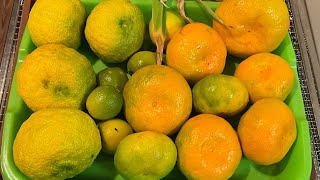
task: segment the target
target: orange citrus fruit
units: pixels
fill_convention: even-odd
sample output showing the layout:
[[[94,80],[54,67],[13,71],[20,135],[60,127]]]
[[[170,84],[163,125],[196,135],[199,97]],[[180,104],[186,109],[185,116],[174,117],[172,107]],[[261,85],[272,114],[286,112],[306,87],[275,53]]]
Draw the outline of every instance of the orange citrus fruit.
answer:
[[[276,49],[280,44],[286,35],[288,31],[290,21],[289,20],[288,8],[283,0],[225,0],[216,8],[216,13],[224,22],[228,26],[226,26],[214,21],[214,28],[222,37],[230,54],[240,57],[247,57],[254,54],[264,52],[270,52]]]
[[[220,179],[222,180],[230,178],[238,166],[242,157],[242,153],[239,141],[236,132],[228,122],[222,118],[215,115],[207,114],[200,114],[188,120],[181,129],[175,141],[178,151],[178,166],[182,173],[189,179]]]
[[[260,53],[252,56],[241,62],[236,69],[234,76],[240,79],[245,85],[249,93],[250,98],[253,103],[259,99],[273,97],[278,99],[283,100],[287,97],[291,90],[293,86],[294,80],[294,74],[288,62],[287,62],[279,56],[269,53]]]
[[[166,57],[167,65],[171,67],[181,73],[189,83],[194,84],[201,79],[206,76],[210,74],[219,74],[223,71],[225,64],[227,52],[226,47],[222,39],[216,31],[210,27],[204,24],[200,23],[192,23],[185,26],[173,36],[169,43],[167,48]]]
[[[252,105],[249,109],[241,118],[238,127],[238,134],[240,139],[243,152],[246,157],[251,160],[258,164],[265,165],[270,165],[279,162],[286,154],[289,150],[293,143],[296,137],[296,124],[295,119],[293,113],[289,107],[283,102],[278,99],[272,98],[266,98],[258,101]]]
[[[142,68],[135,72],[131,78],[127,83],[124,89],[123,95],[124,99],[124,110],[126,118],[128,122],[136,132],[151,130],[149,131],[156,131],[168,135],[170,135],[178,131],[178,130],[188,118],[192,109],[192,95],[190,87],[183,77],[178,72],[171,68],[163,65],[150,65]]]

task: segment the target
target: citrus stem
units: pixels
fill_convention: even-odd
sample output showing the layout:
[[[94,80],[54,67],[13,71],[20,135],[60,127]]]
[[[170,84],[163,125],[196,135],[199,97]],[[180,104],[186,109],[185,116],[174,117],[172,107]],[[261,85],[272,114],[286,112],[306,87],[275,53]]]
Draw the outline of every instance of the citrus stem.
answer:
[[[177,7],[181,16],[185,19],[190,23],[195,22],[185,14],[184,4],[184,0],[177,0]]]
[[[152,29],[153,33],[153,37],[155,41],[157,48],[156,52],[157,58],[157,64],[160,65],[162,64],[163,54],[165,40],[166,34],[166,23],[165,10],[165,6],[166,0],[152,0],[152,18],[151,23],[153,23]]]

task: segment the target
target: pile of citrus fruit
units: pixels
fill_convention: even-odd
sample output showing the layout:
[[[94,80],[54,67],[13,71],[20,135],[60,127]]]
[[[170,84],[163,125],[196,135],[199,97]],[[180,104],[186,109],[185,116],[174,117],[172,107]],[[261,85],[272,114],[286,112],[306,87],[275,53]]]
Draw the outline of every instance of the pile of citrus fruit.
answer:
[[[293,113],[284,102],[293,87],[294,77],[293,71],[287,61],[270,52],[277,48],[287,33],[289,22],[288,10],[283,0],[224,0],[215,11],[224,22],[213,21],[214,27],[198,22],[186,23],[180,15],[170,10],[166,14],[165,64],[158,64],[155,52],[145,51],[141,48],[147,36],[155,43],[152,23],[146,23],[142,11],[128,0],[106,0],[95,6],[87,17],[84,5],[80,0],[37,0],[30,13],[28,24],[31,38],[37,48],[27,56],[18,71],[17,78],[19,95],[34,113],[22,124],[13,145],[13,156],[16,166],[30,179],[64,179],[71,178],[90,167],[101,150],[107,155],[114,156],[114,166],[124,179],[161,179],[167,176],[176,165],[187,179],[229,179],[237,168],[243,155],[254,163],[261,165],[269,165],[279,162],[286,155],[296,138],[296,124]],[[95,73],[90,61],[76,49],[86,40],[94,54],[109,67]],[[226,66],[227,54],[243,58],[232,75],[222,74]],[[228,120],[236,116],[240,117],[238,127],[232,127]]]

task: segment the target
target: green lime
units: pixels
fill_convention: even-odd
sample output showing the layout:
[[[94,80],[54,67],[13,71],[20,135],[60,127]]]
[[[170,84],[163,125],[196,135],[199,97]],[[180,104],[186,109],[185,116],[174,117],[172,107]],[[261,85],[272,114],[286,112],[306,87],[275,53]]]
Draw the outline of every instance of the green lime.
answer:
[[[109,86],[100,86],[96,88],[89,94],[89,95],[86,102],[86,106],[89,113],[93,118],[100,120],[104,120],[109,119],[114,117],[121,111],[123,103],[123,98],[119,91],[114,88],[115,87]]]
[[[117,67],[114,67],[110,68],[106,68],[100,71],[97,76],[98,76],[98,83],[100,86],[104,86],[109,85],[114,87],[122,93],[123,90],[125,85],[128,80],[128,78],[126,74],[121,68]]]
[[[127,69],[130,74],[132,74],[138,70],[139,69],[143,67],[148,65],[152,65],[156,64],[156,54],[154,52],[148,51],[142,51],[135,53],[129,60],[127,65]]]
[[[131,127],[126,121],[119,119],[110,119],[99,124],[99,128],[101,136],[102,142],[102,150],[107,153],[110,154],[114,154],[120,141],[128,135],[133,133],[133,129]]]

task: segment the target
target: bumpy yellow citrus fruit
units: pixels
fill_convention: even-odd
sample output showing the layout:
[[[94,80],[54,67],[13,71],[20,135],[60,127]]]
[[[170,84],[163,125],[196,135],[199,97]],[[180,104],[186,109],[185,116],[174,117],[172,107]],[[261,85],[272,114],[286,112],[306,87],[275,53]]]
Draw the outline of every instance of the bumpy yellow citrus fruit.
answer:
[[[48,44],[37,48],[27,56],[18,71],[17,77],[18,91],[19,94],[24,101],[31,110],[35,111],[46,108],[55,107],[70,107],[79,109],[83,109],[85,104],[86,99],[89,94],[96,85],[96,78],[95,73],[88,59],[73,49],[60,44]]]
[[[84,5],[82,4],[80,0],[37,0],[33,6],[30,13],[28,23],[28,28],[33,42],[38,46],[55,43],[58,44],[63,44],[68,47],[76,49],[80,46],[81,42],[81,36],[83,32],[86,17],[86,13]]]
[[[200,23],[192,23],[185,26],[173,36],[169,43],[167,47],[166,58],[166,62],[168,66],[176,70],[184,76],[184,77],[189,83],[194,84],[201,79],[210,74],[221,74],[224,68],[226,59],[227,52],[226,47],[222,39],[216,31],[210,27],[204,24]]]
[[[183,77],[175,70],[169,67],[161,65],[150,65],[140,69],[134,73],[125,86],[123,94],[124,98],[124,110],[127,121],[133,128],[137,132],[149,130],[152,131],[156,131],[167,135],[177,132],[182,125],[188,118],[192,109],[192,96],[190,87]]]
[[[177,155],[177,150],[175,145],[173,141],[168,137],[160,133],[149,131],[145,131],[143,132],[135,133],[128,136],[123,139],[118,146],[114,158],[114,163],[116,168],[122,177],[126,179],[135,180],[145,180],[162,179],[171,172],[174,167],[176,163]]]
[[[294,74],[288,62],[287,62],[279,56],[269,53],[260,53],[251,56],[245,60],[240,63],[235,72],[234,76],[240,79],[245,85],[249,93],[250,98],[252,102],[265,98],[277,98],[284,101],[291,91],[294,83]]]
[[[216,11],[217,15],[222,19],[227,26],[221,24],[215,21],[214,24],[214,29],[220,34],[224,41],[230,54],[241,57],[247,57],[257,53],[270,52],[276,49],[280,44],[286,35],[288,31],[290,21],[289,20],[288,8],[283,0],[225,0],[217,7]]]
[[[99,128],[102,140],[102,150],[107,153],[110,154],[114,154],[120,141],[130,134],[132,134],[133,130],[129,124],[125,121],[120,119],[110,119],[99,124]]]
[[[296,124],[294,116],[290,109],[285,103],[278,99],[272,98],[268,98],[259,100],[252,105],[249,109],[241,118],[238,127],[238,132],[243,152],[246,157],[251,160],[258,164],[265,165],[270,165],[279,162],[286,154],[289,150],[295,140],[297,132],[296,129]]]
[[[236,132],[226,120],[215,115],[207,114],[200,114],[188,120],[181,129],[175,141],[178,151],[178,166],[181,171],[188,179],[211,180],[225,180],[231,177],[238,166],[242,157],[242,153],[239,141]]]
[[[140,9],[136,6],[128,1],[120,0],[108,0],[101,3],[96,6],[88,17],[85,29],[85,36],[90,46],[94,53],[98,55],[102,60],[108,63],[117,63],[125,61],[128,58],[134,53],[139,50],[142,45],[144,37],[145,28],[145,24],[143,15]]]
[[[13,148],[13,156],[16,166],[28,177],[32,179],[64,179],[71,178],[87,169],[93,162],[101,150],[101,140],[98,128],[92,118],[82,111],[70,108],[53,108],[38,111],[31,115],[21,126],[14,141]]]
[[[192,90],[193,96],[193,104],[197,112],[204,113],[208,113],[217,115],[222,116],[231,116],[236,114],[243,110],[246,106],[249,100],[249,95],[247,90],[245,86],[238,78],[231,76],[221,74],[219,75],[210,75],[202,79],[196,83]]]

